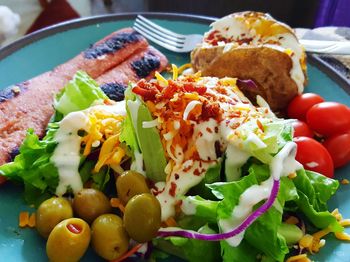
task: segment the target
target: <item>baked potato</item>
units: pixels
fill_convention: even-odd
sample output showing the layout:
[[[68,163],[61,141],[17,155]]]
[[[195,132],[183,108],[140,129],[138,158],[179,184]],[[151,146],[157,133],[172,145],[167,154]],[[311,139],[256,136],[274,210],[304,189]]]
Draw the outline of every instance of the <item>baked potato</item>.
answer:
[[[235,77],[241,79],[252,79],[256,84],[256,88],[249,85],[241,85],[240,87],[243,93],[254,103],[256,102],[256,96],[259,95],[265,99],[273,111],[279,113],[283,113],[291,99],[299,93],[303,93],[303,88],[307,81],[306,72],[306,56],[304,50],[299,43],[291,28],[286,25],[275,20],[267,14],[255,12],[244,12],[232,14],[219,20],[211,25],[212,29],[204,35],[204,39],[202,43],[191,52],[191,60],[192,66],[195,72],[200,71],[205,76],[228,77]]]

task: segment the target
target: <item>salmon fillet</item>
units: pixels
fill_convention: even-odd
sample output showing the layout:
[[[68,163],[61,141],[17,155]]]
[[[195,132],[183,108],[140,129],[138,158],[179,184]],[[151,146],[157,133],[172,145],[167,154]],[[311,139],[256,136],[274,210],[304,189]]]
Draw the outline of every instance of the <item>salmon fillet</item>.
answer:
[[[131,55],[140,50],[148,48],[148,41],[140,34],[131,28],[126,28],[113,33],[98,42],[69,61],[55,68],[53,71],[59,75],[69,80],[70,80],[77,70],[82,70],[88,73],[92,78],[96,78],[108,70],[114,67],[122,62]]]
[[[166,59],[160,52],[154,49],[148,49],[148,44],[145,38],[129,27],[113,33],[98,42],[79,54],[74,58],[50,71],[24,82],[0,91],[0,165],[10,161],[12,152],[16,151],[22,142],[26,134],[27,128],[33,128],[37,134],[41,137],[45,134],[46,127],[54,111],[52,105],[54,95],[62,89],[78,70],[85,71],[94,78],[97,78],[107,71],[106,77],[111,74],[109,70],[116,68],[135,53],[145,52],[151,50],[160,61],[160,68],[164,68],[162,65]],[[118,76],[121,82],[125,83],[127,71],[122,69],[123,74],[115,75],[113,82],[118,82]],[[135,78],[133,73],[131,79]],[[130,74],[134,72],[129,71]]]
[[[52,72],[47,72],[45,73],[11,88],[13,90],[7,90],[16,93],[13,97],[0,103],[0,164],[3,164],[10,160],[10,154],[20,145],[26,134],[26,130],[29,128],[33,128],[39,136],[43,136],[45,132],[45,129],[53,113],[52,101],[55,93],[56,93],[65,85],[66,80],[56,75]]]
[[[156,71],[162,72],[166,68],[168,61],[166,57],[152,46],[150,46],[146,49],[135,53],[125,61],[117,66],[111,69],[107,72],[96,79],[97,82],[102,85],[108,83],[118,82],[127,85],[130,81],[135,82],[143,78],[148,80],[153,78]]]

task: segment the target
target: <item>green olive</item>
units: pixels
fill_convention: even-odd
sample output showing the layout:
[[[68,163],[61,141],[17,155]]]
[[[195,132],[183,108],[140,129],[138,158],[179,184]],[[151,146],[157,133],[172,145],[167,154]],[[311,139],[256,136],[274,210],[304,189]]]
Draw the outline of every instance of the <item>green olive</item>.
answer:
[[[58,225],[57,224],[50,234],[46,246],[46,250],[48,257],[51,262],[74,262],[79,261],[86,251],[89,245],[90,241],[90,230],[89,226],[86,222],[81,219],[77,218],[72,218],[61,221]]]
[[[83,189],[75,195],[73,202],[73,209],[75,214],[90,224],[99,216],[103,214],[111,212],[111,208],[109,200],[102,192],[91,188]]]
[[[113,260],[118,258],[124,254],[128,250],[129,238],[123,226],[123,221],[119,216],[112,214],[104,214],[95,219],[91,227],[92,231],[92,246],[96,253],[103,258],[107,260]]]
[[[126,206],[123,219],[125,228],[129,236],[136,241],[143,243],[149,241],[156,236],[157,232],[160,227],[161,223],[161,209],[159,201],[152,195],[148,193],[142,193],[144,194],[137,195],[130,199]]]
[[[69,218],[73,217],[73,211],[70,202],[64,198],[60,197],[53,197],[48,199],[41,203],[41,204],[37,210],[36,215],[36,228],[40,235],[46,238],[48,237],[50,233],[57,224],[63,220]]]
[[[148,187],[144,176],[137,172],[133,171],[130,170],[125,172],[120,176],[118,177],[116,182],[116,186],[118,197],[122,202],[124,204],[126,204],[133,196],[144,193],[149,193],[150,191]]]

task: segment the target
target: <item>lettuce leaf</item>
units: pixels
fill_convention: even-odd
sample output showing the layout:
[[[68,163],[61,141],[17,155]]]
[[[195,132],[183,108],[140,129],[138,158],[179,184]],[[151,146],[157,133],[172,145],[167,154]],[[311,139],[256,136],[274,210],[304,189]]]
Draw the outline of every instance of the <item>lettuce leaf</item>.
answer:
[[[283,261],[284,257],[289,251],[284,237],[277,232],[282,222],[283,205],[286,200],[285,197],[291,198],[291,196],[295,195],[293,189],[286,184],[285,189],[279,191],[278,198],[279,204],[276,204],[254,222],[245,232],[244,239],[247,243],[259,251],[273,258],[277,261]],[[219,204],[217,210],[218,219],[227,219],[231,217],[233,209],[239,202],[240,195],[248,188],[252,186],[260,183],[269,177],[269,167],[266,165],[252,165],[249,169],[249,174],[238,181],[222,183],[215,183],[209,186],[217,197],[222,200]],[[227,244],[226,240],[220,242],[226,242],[221,244],[222,250],[223,253],[236,254],[230,249],[235,248]],[[285,183],[281,180],[281,184]]]
[[[110,179],[110,168],[106,166],[102,167],[97,173],[93,173],[93,170],[95,166],[96,162],[97,161],[85,160],[81,163],[81,164],[79,168],[79,173],[83,183],[87,183],[90,179],[92,183],[91,187],[98,190],[103,191],[105,190]]]
[[[288,141],[292,141],[292,128],[289,121],[280,119],[276,120],[271,123],[268,119],[260,119],[264,130],[264,134],[263,138],[260,138],[254,134],[254,130],[258,129],[256,118],[241,125],[236,130],[240,132],[243,139],[243,148],[249,155],[253,156],[257,159],[266,164],[270,163],[273,157]]]
[[[222,256],[222,261],[229,262],[235,261],[254,262],[258,261],[257,257],[260,252],[259,250],[250,245],[244,238],[238,247],[233,247],[229,245],[226,241],[220,241],[221,250]]]
[[[100,100],[109,99],[100,88],[98,84],[86,73],[82,71],[78,71],[73,78],[56,97],[54,102],[54,106],[56,110],[64,116],[71,112],[82,110],[87,108],[91,106],[95,101]]]
[[[188,206],[193,207],[195,208],[194,213],[193,215],[204,220],[209,223],[216,223],[217,219],[216,215],[219,202],[217,201],[207,200],[197,195],[198,196],[189,196],[185,197],[182,199],[183,203],[182,206]],[[187,214],[190,215],[192,214]]]
[[[41,141],[31,128],[29,129],[25,138],[19,150],[20,154],[15,157],[14,161],[6,164],[0,167],[0,174],[6,177],[10,180],[17,181],[24,184],[24,198],[27,203],[37,205],[47,198],[49,198],[51,194],[54,194],[59,181],[58,171],[54,164],[50,160],[57,143],[54,139],[54,135],[58,128],[58,123],[53,123],[48,126],[48,133]]]
[[[160,248],[168,253],[173,254],[180,257],[186,261],[195,262],[200,262],[205,261],[212,262],[221,261],[220,254],[220,247],[219,242],[211,241],[198,240],[179,237],[171,237],[166,240],[162,240],[154,241],[156,247]],[[198,229],[198,232],[203,233],[210,234],[217,233],[211,229],[207,224]]]
[[[165,181],[166,176],[164,170],[167,163],[163,147],[160,138],[159,132],[156,127],[148,128],[143,128],[143,122],[152,121],[153,119],[151,114],[146,105],[141,101],[139,97],[132,93],[131,86],[129,86],[125,93],[127,114],[131,121],[124,124],[127,129],[122,131],[121,137],[121,141],[124,141],[130,148],[134,154],[138,152],[142,153],[144,167],[147,177],[156,182],[161,181]],[[135,150],[139,148],[139,151]]]
[[[317,173],[303,170],[299,170],[297,173],[297,177],[293,179],[293,183],[294,183],[296,187],[298,192],[299,198],[296,203],[300,211],[302,211],[309,220],[318,228],[323,229],[329,227],[335,232],[343,231],[343,227],[339,224],[335,217],[328,211],[326,203],[329,199],[336,191],[339,186],[339,181],[331,179]]]

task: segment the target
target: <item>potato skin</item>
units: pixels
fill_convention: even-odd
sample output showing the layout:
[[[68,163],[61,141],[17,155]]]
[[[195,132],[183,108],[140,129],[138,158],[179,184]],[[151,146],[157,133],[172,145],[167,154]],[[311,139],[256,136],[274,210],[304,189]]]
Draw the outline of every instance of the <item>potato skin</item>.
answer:
[[[283,113],[288,104],[298,93],[298,89],[296,84],[290,76],[290,71],[292,67],[292,60],[286,53],[264,46],[259,47],[249,46],[233,48],[223,53],[224,46],[214,46],[206,48],[198,47],[192,51],[191,56],[192,65],[195,72],[201,71],[203,76],[230,77],[235,77],[241,79],[252,79],[257,85],[259,89],[252,89],[241,87],[241,91],[255,104],[257,95],[261,96],[267,101],[274,112]]]

